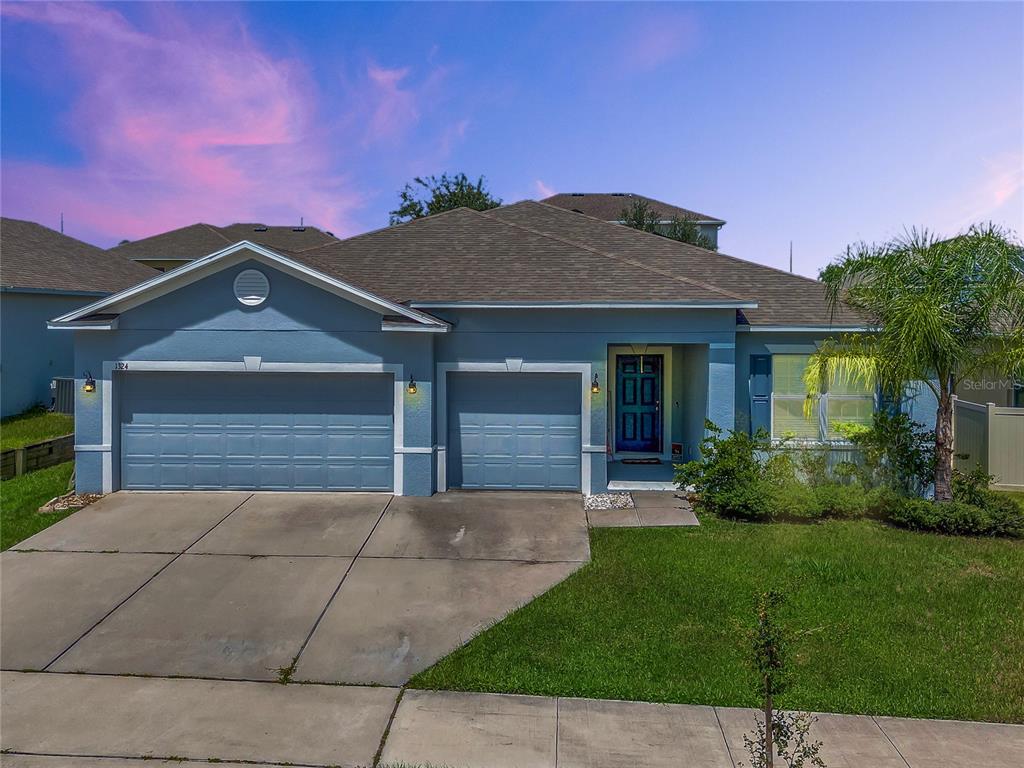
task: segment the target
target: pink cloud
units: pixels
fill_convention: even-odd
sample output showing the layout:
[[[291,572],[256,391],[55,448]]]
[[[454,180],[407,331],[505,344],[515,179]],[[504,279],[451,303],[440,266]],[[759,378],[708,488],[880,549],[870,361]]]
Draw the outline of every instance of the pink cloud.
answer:
[[[197,221],[224,223],[237,220],[296,221],[300,217],[340,234],[354,232],[353,215],[363,202],[350,177],[334,169],[334,137],[320,126],[317,93],[313,80],[300,62],[272,55],[250,40],[239,23],[192,25],[171,6],[157,6],[159,36],[143,31],[115,10],[84,4],[3,4],[5,23],[42,23],[61,36],[81,82],[67,119],[67,134],[79,148],[85,161],[74,168],[4,159],[3,194],[6,214],[50,222],[63,209],[71,233],[102,243],[144,236]],[[415,114],[416,104],[401,95],[402,70],[372,69],[369,74],[373,87],[388,96],[376,112],[376,131]]]
[[[936,221],[950,231],[959,231],[975,223],[993,221],[1020,233],[1024,227],[1024,156],[1019,150],[1009,150],[984,159],[973,179],[955,189],[955,195],[950,195],[933,215]]]
[[[556,194],[554,189],[546,184],[541,180],[537,179],[534,183],[539,200],[540,199],[546,198]]]
[[[683,54],[696,48],[698,37],[696,22],[688,15],[672,15],[668,16],[658,13],[649,16],[638,23],[626,26],[618,60],[631,72],[646,72],[655,70]]]

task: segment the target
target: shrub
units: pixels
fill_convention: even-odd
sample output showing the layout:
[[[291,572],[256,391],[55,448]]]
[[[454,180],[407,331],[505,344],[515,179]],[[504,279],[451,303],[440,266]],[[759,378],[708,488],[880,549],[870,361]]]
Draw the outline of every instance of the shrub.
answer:
[[[1024,512],[1011,499],[1009,505],[997,504],[985,507],[958,500],[936,502],[918,498],[905,498],[890,508],[888,518],[893,524],[916,530],[937,532],[954,535],[1024,537]]]
[[[772,452],[771,440],[763,429],[751,436],[743,432],[732,431],[727,435],[714,423],[707,421],[705,425],[707,435],[701,443],[701,458],[676,467],[675,481],[681,488],[692,486],[702,505],[714,510],[746,519],[764,519],[772,516],[770,505],[766,505],[766,496],[770,494],[770,485],[767,478],[766,463]]]
[[[857,477],[863,486],[869,488],[885,484],[898,489],[909,495],[921,495],[931,482],[934,465],[934,433],[900,412],[877,411],[870,426],[853,423],[833,422],[833,428],[861,451],[862,462],[858,463],[847,462],[844,470]]]
[[[813,491],[815,501],[821,516],[836,517],[855,517],[865,515],[868,511],[867,503],[870,498],[860,486],[830,482],[814,486]]]

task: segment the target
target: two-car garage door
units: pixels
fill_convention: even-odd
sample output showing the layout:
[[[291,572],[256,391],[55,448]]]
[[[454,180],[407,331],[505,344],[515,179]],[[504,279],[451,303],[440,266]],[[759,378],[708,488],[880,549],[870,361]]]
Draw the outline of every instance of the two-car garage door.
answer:
[[[129,489],[389,490],[393,489],[393,377],[381,374],[290,374],[132,373],[119,378],[121,488]]]
[[[448,374],[447,472],[449,486],[454,488],[579,490],[581,486],[581,381],[580,374],[459,372]]]
[[[225,489],[391,491],[394,483],[393,377],[382,374],[252,374],[132,372],[118,378],[117,394],[120,414],[120,488],[132,490]],[[447,427],[447,481],[452,488],[580,490],[581,484],[581,380],[579,374],[475,373],[449,374]]]

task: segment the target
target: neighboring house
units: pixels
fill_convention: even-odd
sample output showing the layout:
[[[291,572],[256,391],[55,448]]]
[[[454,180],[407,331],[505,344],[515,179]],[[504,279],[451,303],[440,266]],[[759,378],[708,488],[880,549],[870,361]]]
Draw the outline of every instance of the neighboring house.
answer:
[[[126,241],[110,249],[110,253],[150,267],[162,272],[178,267],[200,256],[213,252],[231,244],[244,240],[272,248],[296,252],[324,245],[337,240],[332,233],[308,226],[270,226],[258,223],[236,223],[223,228],[203,223],[198,223],[135,241]]]
[[[70,335],[47,332],[47,320],[152,277],[153,271],[109,255],[103,250],[30,221],[2,218],[0,222],[0,363],[0,397],[3,417],[16,414],[40,403],[48,406],[51,401],[50,381],[55,377],[70,377],[73,373],[73,344]]]
[[[828,438],[830,419],[868,420],[874,405],[873,392],[843,388],[822,397],[815,422],[802,419],[801,370],[817,342],[836,331],[858,328],[857,318],[842,310],[833,320],[819,282],[541,203],[528,201],[483,212],[463,208],[298,252],[285,252],[243,241],[51,322],[54,329],[75,329],[77,373],[92,372],[96,391],[85,392],[79,380],[77,408],[77,479],[79,490],[227,488],[369,490],[421,496],[453,488],[581,490],[588,494],[641,481],[646,474],[670,481],[672,459],[694,457],[707,419],[725,427],[766,427],[779,436],[792,430],[810,438]]]
[[[704,237],[716,248],[718,247],[718,232],[725,225],[725,221],[674,205],[633,193],[558,193],[541,201],[547,204],[573,211],[614,223],[623,223],[622,212],[629,209],[635,201],[645,201],[653,211],[659,212],[664,218],[658,223],[666,230],[674,218],[685,219],[693,222]]]

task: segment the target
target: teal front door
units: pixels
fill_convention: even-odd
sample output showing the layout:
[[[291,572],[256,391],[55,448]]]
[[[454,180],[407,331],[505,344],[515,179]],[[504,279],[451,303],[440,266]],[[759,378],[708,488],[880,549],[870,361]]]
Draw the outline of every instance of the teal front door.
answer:
[[[662,389],[663,357],[659,355],[618,355],[617,359],[616,382],[616,452],[662,453]]]

